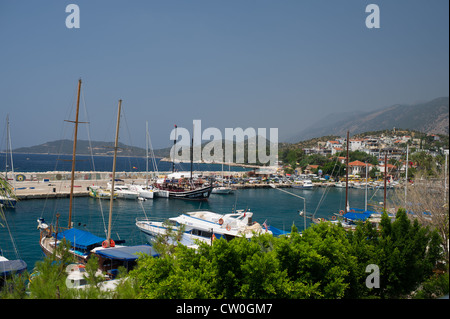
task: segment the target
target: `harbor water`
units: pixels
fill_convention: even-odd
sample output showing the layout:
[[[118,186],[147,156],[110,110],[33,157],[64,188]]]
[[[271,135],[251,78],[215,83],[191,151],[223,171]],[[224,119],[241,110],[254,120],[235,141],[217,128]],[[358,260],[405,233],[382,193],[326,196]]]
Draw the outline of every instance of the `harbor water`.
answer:
[[[151,217],[158,217],[164,219],[176,216],[183,212],[199,209],[207,209],[220,213],[229,213],[234,209],[248,209],[254,213],[253,220],[262,223],[267,220],[267,224],[283,230],[290,230],[293,222],[301,232],[304,228],[304,218],[298,214],[304,208],[304,200],[276,189],[269,188],[253,189],[240,189],[229,195],[211,194],[209,201],[200,202],[161,198],[144,201],[118,199],[114,201],[113,212],[112,236],[115,240],[119,239],[126,240],[126,245],[144,244],[146,240],[135,225],[136,218]],[[39,231],[37,227],[37,218],[44,217],[47,223],[56,223],[56,213],[60,213],[59,226],[67,227],[69,204],[69,198],[59,198],[57,199],[36,199],[19,201],[15,209],[8,209],[4,210],[6,221],[1,221],[4,227],[0,227],[0,246],[5,257],[9,259],[22,258],[28,265],[28,269],[32,270],[36,261],[44,259],[39,244]],[[302,189],[286,188],[282,190],[305,198],[307,215],[329,219],[345,206],[345,189],[332,187],[316,187],[312,189]],[[99,236],[105,236],[108,221],[109,201],[77,196],[74,200],[73,221],[75,227],[87,230]],[[349,199],[351,207],[364,208],[365,202],[365,191],[361,189],[349,189]],[[383,200],[383,190],[368,190],[369,202],[378,203]],[[307,219],[307,228],[312,224],[311,219]]]

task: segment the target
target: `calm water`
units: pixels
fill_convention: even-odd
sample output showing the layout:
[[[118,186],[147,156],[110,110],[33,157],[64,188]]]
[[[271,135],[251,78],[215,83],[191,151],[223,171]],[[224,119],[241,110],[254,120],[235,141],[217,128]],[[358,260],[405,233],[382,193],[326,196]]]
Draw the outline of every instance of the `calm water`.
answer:
[[[36,172],[59,171],[71,171],[71,163],[72,155],[31,154],[13,154],[14,172]],[[109,156],[97,156],[77,155],[76,170],[81,171],[112,171],[113,157]],[[117,157],[116,171],[137,171],[141,172],[146,171],[146,158],[142,157]],[[202,171],[221,171],[223,165],[219,164],[194,164],[192,169]],[[172,171],[172,163],[163,161],[156,159],[157,169],[160,171]],[[228,167],[224,164],[224,171],[247,171],[251,169],[245,168],[235,166]],[[0,171],[4,171],[6,164],[6,153],[0,153]],[[180,171],[190,170],[190,163],[182,163],[174,167]],[[149,171],[155,170],[150,159],[149,161]],[[8,156],[8,165],[11,166],[10,159]]]
[[[268,189],[246,189],[237,191],[231,195],[222,195],[212,194],[207,202],[197,202],[160,198],[143,202],[126,200],[115,200],[113,212],[113,239],[125,239],[127,245],[141,244],[145,243],[145,238],[135,225],[135,219],[147,216],[166,218],[176,216],[182,212],[201,208],[223,213],[230,212],[236,204],[237,209],[249,208],[254,214],[253,219],[261,223],[267,219],[267,223],[281,229],[288,230],[294,222],[300,231],[304,228],[304,218],[299,216],[298,211],[303,209],[303,200],[269,187]],[[27,262],[29,271],[33,268],[35,262],[43,257],[38,241],[37,218],[44,217],[47,223],[53,222],[57,211],[61,214],[60,225],[65,226],[68,219],[68,199],[51,199],[47,200],[25,200],[18,203],[16,209],[5,211],[9,227],[19,253],[19,257]],[[104,236],[107,223],[109,208],[109,201],[87,198],[75,198],[73,221],[77,228],[85,229],[99,236]],[[330,219],[332,214],[344,208],[345,196],[345,189],[332,188],[317,188],[309,190],[293,189],[284,189],[290,192],[306,198],[306,208],[309,215],[316,212],[315,217],[323,217]],[[12,259],[17,258],[7,228],[0,227],[0,247],[7,258]],[[350,206],[364,208],[364,190],[350,189],[349,194]],[[369,199],[375,202],[383,201],[383,191],[369,190]],[[307,219],[307,228],[311,220]]]

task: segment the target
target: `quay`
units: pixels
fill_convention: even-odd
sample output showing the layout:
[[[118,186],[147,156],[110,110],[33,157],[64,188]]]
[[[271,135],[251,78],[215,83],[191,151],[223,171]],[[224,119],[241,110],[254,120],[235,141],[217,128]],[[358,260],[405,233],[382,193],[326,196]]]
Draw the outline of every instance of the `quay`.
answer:
[[[10,184],[15,188],[16,197],[20,200],[34,199],[63,198],[70,196],[71,172],[47,172],[27,173],[15,173],[15,181],[10,180]],[[76,172],[74,184],[74,197],[85,197],[89,196],[89,186],[107,187],[107,183],[111,180],[112,172]],[[116,172],[116,178],[122,180],[127,184],[145,184],[145,172]],[[238,189],[249,188],[270,188],[270,184],[233,184],[232,188]],[[220,175],[222,172],[193,172],[196,174],[203,174],[203,176]],[[241,177],[247,172],[233,172],[234,177]],[[290,185],[282,184],[276,184],[277,187],[290,187]],[[159,176],[168,174],[171,172],[160,172]]]
[[[15,181],[9,180],[10,184],[14,187],[16,196],[19,200],[57,198],[64,198],[70,196],[71,172],[41,172],[37,173],[15,173]],[[89,186],[96,186],[106,188],[112,176],[112,172],[75,172],[74,193],[74,197],[85,197],[89,196]],[[116,172],[116,178],[122,180],[126,184],[145,184],[146,172]],[[271,188],[271,184],[266,182],[258,183],[243,183],[231,184],[231,188],[236,189],[252,189]],[[314,182],[313,187],[334,187],[334,182]],[[216,175],[220,176],[222,172],[192,172],[195,174],[199,174],[205,177]],[[293,185],[289,183],[275,183],[276,188],[289,188]],[[239,178],[244,176],[247,172],[233,172],[233,177]],[[157,175],[161,177],[171,172],[161,172]],[[155,178],[154,174],[149,176]]]

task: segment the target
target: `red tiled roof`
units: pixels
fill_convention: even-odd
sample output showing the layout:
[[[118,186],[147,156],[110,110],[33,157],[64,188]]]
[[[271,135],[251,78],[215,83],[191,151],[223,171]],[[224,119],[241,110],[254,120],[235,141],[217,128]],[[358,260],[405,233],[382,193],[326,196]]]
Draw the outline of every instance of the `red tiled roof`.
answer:
[[[348,165],[351,166],[366,166],[366,164],[367,163],[362,162],[357,160],[357,161],[350,162]],[[372,164],[368,163],[367,165],[370,166],[372,166]]]

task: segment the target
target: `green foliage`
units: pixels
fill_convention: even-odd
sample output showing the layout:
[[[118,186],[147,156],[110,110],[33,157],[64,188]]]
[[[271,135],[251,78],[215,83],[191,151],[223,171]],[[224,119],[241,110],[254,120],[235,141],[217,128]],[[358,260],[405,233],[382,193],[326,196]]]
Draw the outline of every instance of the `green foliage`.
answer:
[[[420,226],[416,218],[412,224],[404,209],[399,209],[394,222],[390,221],[385,212],[382,217],[382,228],[381,235],[378,239],[374,261],[379,266],[381,275],[381,288],[379,292],[380,297],[393,298],[399,298],[407,295],[418,288],[419,284],[431,275],[433,269],[442,256],[441,242],[440,237],[436,231],[430,231],[428,228]]]
[[[414,294],[413,298],[418,299],[430,299],[450,294],[449,293],[449,276],[448,272],[443,274],[435,274],[433,275],[423,283],[421,288]]]
[[[419,287],[420,283],[429,278],[436,263],[441,258],[440,239],[436,232],[432,232],[415,222],[411,223],[404,211],[399,210],[395,221],[391,221],[385,213],[382,219],[382,227],[379,232],[370,224],[360,224],[354,232],[347,232],[342,227],[326,223],[321,223],[309,228],[301,235],[295,230],[288,236],[274,237],[267,235],[256,236],[250,240],[238,238],[228,242],[223,239],[215,240],[212,246],[201,243],[197,252],[180,245],[176,247],[172,253],[159,258],[144,256],[139,260],[137,268],[131,272],[130,277],[140,286],[137,297],[142,298],[324,298],[328,299],[343,298],[397,298],[404,297]],[[381,287],[369,289],[364,283],[368,275],[365,271],[368,264],[375,264],[379,266],[381,274]]]
[[[255,236],[251,239],[239,238],[228,241],[224,239],[215,240],[211,246],[201,242],[196,251],[180,244],[176,246],[165,236],[160,241],[168,246],[158,258],[142,254],[138,260],[136,268],[127,275],[114,292],[101,292],[99,286],[99,279],[94,276],[97,269],[97,261],[93,257],[86,266],[90,288],[81,291],[65,288],[65,269],[70,260],[63,250],[59,253],[63,258],[63,262],[48,258],[36,265],[38,275],[33,277],[29,285],[29,298],[113,298],[201,299],[224,298],[231,299],[286,298],[302,299],[371,298],[403,298],[411,296],[418,298],[438,297],[444,293],[448,293],[448,274],[433,277],[433,270],[442,258],[441,239],[438,233],[420,225],[415,219],[412,223],[404,210],[400,209],[397,213],[395,220],[391,220],[384,212],[379,229],[375,229],[370,223],[359,223],[354,231],[346,231],[340,226],[326,222],[315,225],[300,234],[294,224],[290,236],[273,237],[267,234]],[[370,288],[366,287],[366,267],[371,264],[378,265],[380,272],[380,288]],[[16,297],[24,298],[23,287],[19,285]],[[179,234],[171,230],[170,235],[174,240]]]
[[[70,255],[68,252],[70,244],[64,240],[62,240],[58,247],[55,254],[46,258],[42,261],[38,261],[33,272],[30,277],[29,290],[31,298],[40,299],[69,299],[75,297],[75,291],[66,287],[65,279],[68,277],[65,271],[68,264],[72,262]],[[61,258],[57,258],[56,256],[61,256]]]

